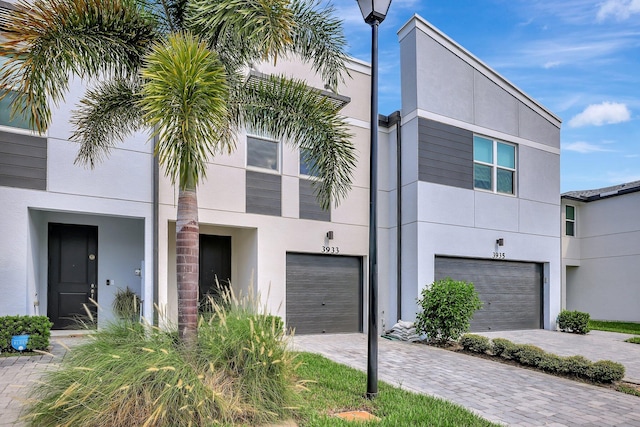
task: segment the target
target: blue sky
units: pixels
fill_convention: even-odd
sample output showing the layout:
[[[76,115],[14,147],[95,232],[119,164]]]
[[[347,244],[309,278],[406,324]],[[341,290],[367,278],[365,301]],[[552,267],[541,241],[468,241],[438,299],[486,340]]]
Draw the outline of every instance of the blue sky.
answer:
[[[380,113],[388,114],[400,108],[400,78],[397,30],[415,14],[420,15],[540,103],[562,119],[561,145],[561,192],[599,188],[640,179],[640,0],[393,0],[387,18],[380,26]],[[351,56],[370,62],[370,27],[364,23],[355,0],[334,0],[335,8],[343,19]]]

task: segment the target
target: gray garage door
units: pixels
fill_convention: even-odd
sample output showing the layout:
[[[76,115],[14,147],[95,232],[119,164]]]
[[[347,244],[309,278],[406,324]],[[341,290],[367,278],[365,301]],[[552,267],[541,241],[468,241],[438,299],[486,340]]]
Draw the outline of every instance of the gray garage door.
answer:
[[[336,256],[288,253],[287,257],[286,278],[286,296],[287,328],[295,328],[295,334],[358,332],[362,331],[362,260],[358,257]]]
[[[436,280],[450,277],[455,280],[461,280],[473,283],[483,303],[483,308],[476,312],[471,323],[471,330],[475,332],[526,329],[538,329],[542,327],[542,264],[533,263],[457,258],[444,257],[435,257],[435,276]]]

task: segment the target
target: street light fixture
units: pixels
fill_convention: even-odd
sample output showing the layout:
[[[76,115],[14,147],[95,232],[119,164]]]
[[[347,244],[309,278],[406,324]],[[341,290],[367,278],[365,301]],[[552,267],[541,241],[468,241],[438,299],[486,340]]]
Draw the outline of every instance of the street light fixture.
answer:
[[[378,291],[377,280],[377,171],[378,146],[378,26],[385,19],[392,0],[357,0],[360,9],[365,22],[371,26],[372,30],[371,71],[371,112],[370,135],[371,142],[370,151],[370,198],[369,221],[369,284],[368,347],[367,380],[367,398],[374,398],[378,392],[377,361],[378,357],[377,298]]]

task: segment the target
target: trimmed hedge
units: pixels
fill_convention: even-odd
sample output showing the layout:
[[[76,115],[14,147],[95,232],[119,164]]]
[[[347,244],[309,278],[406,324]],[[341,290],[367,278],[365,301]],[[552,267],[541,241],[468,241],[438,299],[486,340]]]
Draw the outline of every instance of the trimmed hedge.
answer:
[[[589,380],[598,383],[609,383],[621,380],[624,376],[625,369],[622,364],[608,360],[592,362],[580,355],[564,357],[549,353],[536,346],[528,344],[517,344],[502,338],[496,338],[490,341],[488,338],[473,334],[466,334],[461,337],[460,342],[465,351],[480,353],[485,353],[490,349],[492,355],[517,362],[523,365],[533,367],[554,374],[573,376]],[[480,339],[484,337],[487,341]]]
[[[479,353],[485,353],[491,349],[490,341],[487,337],[475,334],[464,334],[460,339],[460,343],[465,350],[474,352]]]
[[[47,350],[49,346],[50,329],[53,325],[46,316],[4,316],[0,317],[0,351],[5,352],[16,352],[11,345],[12,336],[28,334],[30,336],[27,345],[27,350]]]
[[[580,334],[585,334],[590,331],[589,324],[590,317],[589,313],[574,311],[562,310],[558,317],[558,325],[560,330],[564,332],[570,332]]]
[[[506,359],[513,359],[514,354],[517,349],[516,344],[506,339],[500,338],[496,338],[492,340],[492,352],[494,355],[502,357]]]
[[[609,383],[620,380],[624,377],[625,369],[621,364],[608,360],[602,360],[592,363],[587,370],[587,375],[592,381],[600,383]]]

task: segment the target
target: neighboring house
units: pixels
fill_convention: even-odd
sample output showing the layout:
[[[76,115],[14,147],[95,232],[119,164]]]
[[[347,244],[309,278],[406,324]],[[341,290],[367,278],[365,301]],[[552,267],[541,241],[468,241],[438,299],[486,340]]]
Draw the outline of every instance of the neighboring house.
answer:
[[[260,293],[269,310],[282,316],[298,333],[355,332],[362,330],[363,320],[365,258],[368,252],[368,127],[370,70],[368,65],[354,60],[348,64],[350,76],[337,90],[340,95],[322,92],[342,107],[341,113],[345,116],[357,150],[358,162],[351,191],[346,199],[328,211],[321,210],[314,197],[306,166],[301,160],[300,152],[284,141],[274,140],[266,136],[244,132],[238,136],[236,150],[229,155],[218,155],[212,161],[207,172],[207,179],[198,189],[200,233],[200,285],[202,293],[215,293],[215,278],[225,286],[229,280],[236,293],[247,293],[250,286]],[[159,230],[159,287],[158,300],[161,306],[166,306],[169,319],[177,319],[177,292],[175,262],[175,231],[177,190],[163,177],[160,182],[158,226]],[[276,67],[269,64],[259,64],[251,73],[250,79],[277,72],[305,79],[309,85],[322,91],[324,83],[306,66],[280,57]]]
[[[476,331],[537,328],[554,329],[560,306],[561,275],[559,218],[560,214],[560,119],[423,19],[415,16],[399,30],[402,91],[401,131],[397,131],[398,122],[389,128],[388,164],[380,179],[388,183],[382,200],[388,200],[388,220],[382,223],[389,240],[380,258],[389,262],[383,270],[391,284],[400,283],[396,291],[394,284],[381,299],[390,318],[413,319],[416,311],[416,301],[422,289],[435,280],[447,277],[473,282],[485,306],[473,318],[472,329]],[[396,209],[397,191],[396,170],[401,170],[401,209]],[[401,146],[400,162],[396,163],[397,145]]]
[[[72,318],[86,315],[82,305],[92,298],[99,302],[98,320],[103,325],[112,319],[111,306],[117,289],[131,288],[143,298],[148,314],[153,308],[153,263],[143,261],[153,259],[153,163],[152,146],[146,143],[148,135],[138,134],[113,150],[110,158],[94,170],[73,165],[79,146],[68,141],[71,134],[70,112],[83,91],[82,83],[76,81],[68,98],[69,102],[53,110],[52,125],[44,136],[28,131],[24,118],[18,117],[10,121],[7,98],[0,103],[0,201],[2,216],[0,223],[0,315],[17,314],[48,314],[57,329],[73,326]],[[11,6],[3,2],[0,9],[0,17],[10,10]],[[88,303],[93,311],[96,305]]]
[[[640,205],[640,180],[620,185],[585,191],[573,191],[562,194],[563,224],[562,230],[563,292],[563,304],[567,309],[588,312],[593,319],[603,320],[640,322],[640,224],[637,218],[637,212]]]
[[[400,30],[403,110],[381,118],[379,168],[379,306],[380,330],[401,319],[412,320],[418,308],[416,299],[423,288],[442,276],[474,282],[485,304],[472,323],[475,330],[554,328],[560,305],[561,282],[559,168],[559,119],[417,15]],[[0,314],[46,314],[57,319],[56,328],[65,324],[60,320],[94,292],[103,310],[98,314],[101,323],[111,319],[110,308],[115,289],[128,286],[143,296],[145,317],[152,319],[154,302],[167,311],[160,322],[172,324],[177,320],[175,257],[176,190],[157,168],[146,135],[138,135],[116,148],[109,159],[92,171],[73,165],[77,147],[68,141],[70,133],[69,112],[83,89],[78,84],[68,102],[55,112],[52,128],[41,137],[5,121],[0,129],[0,196],[4,215],[0,227],[0,288],[6,297],[0,303]],[[215,294],[215,280],[239,293],[259,292],[269,311],[282,316],[297,333],[363,332],[366,324],[369,187],[369,134],[370,66],[354,59],[348,64],[350,75],[335,93],[322,92],[338,104],[350,128],[359,158],[350,195],[338,206],[322,212],[314,199],[307,170],[298,151],[284,142],[246,131],[238,135],[236,151],[211,159],[205,182],[198,189],[200,232],[200,291]],[[305,79],[310,86],[323,90],[322,81],[301,64],[280,58],[277,65],[258,64],[249,79],[281,71]]]

